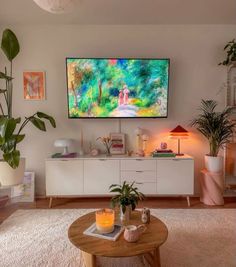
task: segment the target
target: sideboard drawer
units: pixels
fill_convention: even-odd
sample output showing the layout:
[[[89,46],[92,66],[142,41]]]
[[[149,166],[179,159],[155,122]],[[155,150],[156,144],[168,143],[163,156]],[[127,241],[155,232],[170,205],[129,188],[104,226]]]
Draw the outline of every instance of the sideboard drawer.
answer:
[[[143,183],[144,182],[156,182],[156,172],[154,171],[121,171],[121,182],[125,181],[129,182],[133,182],[134,181]]]
[[[156,183],[144,183],[140,184],[137,184],[136,186],[140,192],[141,192],[146,195],[152,195],[157,193],[156,187]]]
[[[156,171],[156,160],[148,159],[128,159],[126,160],[121,160],[121,170],[124,171]]]

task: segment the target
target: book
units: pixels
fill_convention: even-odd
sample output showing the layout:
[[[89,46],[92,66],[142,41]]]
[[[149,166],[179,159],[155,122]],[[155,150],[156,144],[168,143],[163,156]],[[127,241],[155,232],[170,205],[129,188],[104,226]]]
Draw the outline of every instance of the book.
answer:
[[[155,149],[153,153],[172,153],[174,152],[170,149],[156,149],[156,151]]]
[[[124,227],[120,225],[115,224],[113,232],[109,233],[103,234],[98,231],[96,227],[96,223],[93,223],[92,225],[83,232],[83,234],[87,235],[104,239],[114,241],[116,241],[119,237],[123,231],[124,229]]]
[[[61,153],[56,153],[51,156],[53,158],[75,158],[79,155],[78,154],[74,152],[72,153],[71,153],[64,155]]]
[[[176,157],[176,154],[174,153],[153,153],[152,156],[155,157]]]

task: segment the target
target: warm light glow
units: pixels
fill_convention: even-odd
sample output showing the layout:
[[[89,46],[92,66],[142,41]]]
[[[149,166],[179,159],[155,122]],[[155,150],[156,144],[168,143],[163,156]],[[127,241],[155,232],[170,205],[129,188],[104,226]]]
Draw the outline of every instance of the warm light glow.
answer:
[[[113,231],[114,229],[114,223],[115,217],[114,210],[110,209],[104,209],[96,211],[96,226],[97,230],[101,233],[109,233]]]

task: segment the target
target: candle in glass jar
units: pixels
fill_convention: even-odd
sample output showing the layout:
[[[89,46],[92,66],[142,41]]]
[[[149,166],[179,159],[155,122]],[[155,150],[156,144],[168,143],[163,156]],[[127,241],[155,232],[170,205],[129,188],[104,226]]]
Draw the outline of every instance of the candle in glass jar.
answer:
[[[97,230],[101,233],[109,233],[113,231],[114,229],[114,221],[115,217],[114,210],[110,209],[103,209],[96,211],[96,226]]]

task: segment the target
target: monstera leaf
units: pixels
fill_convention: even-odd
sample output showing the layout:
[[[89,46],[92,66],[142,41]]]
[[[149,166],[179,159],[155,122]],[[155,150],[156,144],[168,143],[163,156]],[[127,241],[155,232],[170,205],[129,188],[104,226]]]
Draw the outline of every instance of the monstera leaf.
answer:
[[[15,34],[9,29],[5,29],[2,36],[2,40],[1,47],[4,53],[10,62],[11,61],[18,55],[18,54],[20,50],[20,46],[17,38]]]

